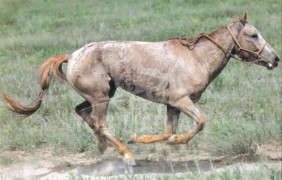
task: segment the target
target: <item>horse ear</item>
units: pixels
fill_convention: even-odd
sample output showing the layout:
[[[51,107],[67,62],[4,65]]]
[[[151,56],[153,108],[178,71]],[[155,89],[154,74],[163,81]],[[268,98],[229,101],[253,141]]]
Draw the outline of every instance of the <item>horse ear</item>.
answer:
[[[247,23],[247,12],[245,12],[241,19],[241,21],[243,24]]]
[[[237,26],[239,31],[243,28],[244,28],[244,27],[247,22],[247,12],[245,12],[244,15],[239,18],[239,21]]]

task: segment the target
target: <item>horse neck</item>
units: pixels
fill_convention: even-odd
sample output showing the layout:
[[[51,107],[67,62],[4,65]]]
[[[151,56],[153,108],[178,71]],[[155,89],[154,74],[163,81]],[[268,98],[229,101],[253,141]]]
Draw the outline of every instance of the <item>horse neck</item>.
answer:
[[[228,28],[222,28],[210,34],[209,36],[213,38],[215,42],[219,44],[221,47],[217,46],[216,44],[211,41],[206,39],[199,43],[203,43],[205,45],[200,45],[199,48],[200,56],[205,65],[207,72],[209,72],[210,81],[212,81],[223,69],[231,57],[231,55],[230,54],[235,45],[235,44],[230,34],[227,29]]]

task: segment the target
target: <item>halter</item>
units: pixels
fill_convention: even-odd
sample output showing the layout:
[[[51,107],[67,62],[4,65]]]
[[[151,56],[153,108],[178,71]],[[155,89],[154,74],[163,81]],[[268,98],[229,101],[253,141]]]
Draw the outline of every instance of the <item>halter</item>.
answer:
[[[195,46],[201,38],[205,37],[206,38],[209,40],[222,50],[224,53],[229,55],[233,58],[240,61],[241,62],[250,65],[257,62],[263,62],[261,61],[268,63],[268,62],[264,60],[261,56],[261,54],[264,49],[266,45],[266,41],[264,44],[259,50],[258,52],[251,51],[241,47],[239,43],[232,33],[228,25],[226,27],[233,40],[238,47],[236,54],[238,54],[241,52],[239,51],[244,51],[248,53],[250,53],[256,56],[256,60],[252,61],[245,61],[243,58],[239,57],[239,58],[235,56],[235,55],[228,51],[218,43],[217,43],[215,39],[204,33],[203,32],[198,35],[193,42],[189,43],[188,37],[186,36],[185,35],[179,38],[182,44],[186,46],[190,49],[194,49]]]
[[[238,49],[236,53],[237,55],[238,53],[239,55],[240,51],[244,51],[248,53],[250,53],[256,56],[256,60],[252,61],[247,62],[249,63],[253,63],[261,61],[265,61],[266,62],[261,56],[261,54],[264,49],[266,45],[266,42],[264,42],[263,46],[260,48],[258,52],[251,51],[241,47],[239,43],[232,33],[228,25],[226,27],[230,34],[233,40],[238,47]],[[240,60],[244,62],[246,62],[241,58]]]

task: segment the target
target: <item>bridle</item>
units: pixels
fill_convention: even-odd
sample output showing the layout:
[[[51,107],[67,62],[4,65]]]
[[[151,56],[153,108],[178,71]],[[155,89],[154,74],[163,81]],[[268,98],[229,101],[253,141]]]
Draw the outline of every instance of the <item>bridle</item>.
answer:
[[[216,45],[218,47],[227,55],[227,54],[231,56],[231,57],[244,63],[250,65],[254,63],[260,62],[264,62],[269,63],[261,57],[261,54],[264,49],[266,45],[266,41],[264,44],[257,52],[251,51],[241,47],[238,41],[234,35],[232,33],[228,25],[226,27],[233,40],[238,48],[235,54],[233,54],[227,50],[222,46],[213,38],[207,34],[203,32],[198,35],[193,41],[194,42],[189,42],[189,40],[187,36],[185,35],[179,38],[182,44],[190,49],[194,49],[196,45],[201,38],[206,38]],[[235,56],[236,54],[239,55],[238,54],[243,51],[244,51],[251,54],[256,57],[256,59],[252,61],[247,61],[241,57],[239,56]]]
[[[264,42],[263,46],[259,49],[260,50],[256,52],[252,51],[246,49],[241,47],[239,43],[232,33],[228,25],[226,27],[230,34],[233,40],[238,47],[236,54],[238,54],[242,51],[244,51],[248,53],[250,53],[256,57],[256,60],[252,61],[249,62],[253,63],[261,61],[265,61],[261,56],[261,54],[264,49],[266,45],[266,42]],[[240,60],[244,62],[246,62],[241,58]]]

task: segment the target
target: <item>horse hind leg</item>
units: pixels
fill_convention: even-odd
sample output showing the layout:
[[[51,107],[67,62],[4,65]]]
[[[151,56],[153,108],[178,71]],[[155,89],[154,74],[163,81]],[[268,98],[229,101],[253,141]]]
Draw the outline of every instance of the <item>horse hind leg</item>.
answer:
[[[94,105],[92,103],[93,115],[93,120],[94,122],[98,122],[99,131],[101,135],[111,142],[114,147],[119,153],[119,154],[123,156],[123,160],[130,165],[135,165],[134,157],[132,153],[120,142],[110,133],[106,126],[106,116],[108,108],[108,105],[109,101],[104,101],[106,100],[101,101],[97,101],[97,99],[96,99]]]
[[[98,140],[98,149],[101,154],[103,154],[107,148],[107,144],[106,137],[101,134],[99,129],[99,125],[98,122],[93,119],[92,112],[93,108],[90,102],[89,101],[85,101],[77,106],[76,106],[75,110],[77,114],[81,116],[84,121],[87,122],[87,123],[94,132]],[[110,80],[109,83],[110,89],[108,94],[111,99],[114,95],[116,90],[116,88],[115,84],[113,80]]]
[[[105,136],[101,136],[100,131],[99,133],[98,123],[94,121],[92,117],[91,116],[92,112],[92,108],[91,104],[87,101],[85,101],[77,106],[76,106],[75,110],[77,114],[81,116],[84,121],[87,122],[87,123],[94,132],[97,137],[98,141],[98,149],[101,154],[103,154],[107,148],[107,144]]]
[[[169,139],[169,137],[176,133],[180,112],[179,110],[175,108],[168,105],[167,108],[167,130],[164,134],[156,135],[146,135],[138,136],[135,134],[132,136],[128,142],[128,144],[139,143],[143,143],[145,144],[152,143]]]
[[[90,109],[90,103],[93,110],[86,110],[91,118],[88,118],[87,121],[89,125],[95,132],[99,132],[99,135],[106,138],[106,140],[112,143],[115,148],[123,157],[124,161],[130,164],[134,164],[134,158],[132,153],[121,143],[112,135],[111,135],[106,126],[106,117],[108,108],[108,104],[110,100],[110,97],[114,95],[115,89],[115,82],[108,74],[105,70],[102,63],[95,61],[95,57],[90,56],[92,57],[84,60],[84,65],[87,66],[86,62],[93,66],[92,68],[86,67],[80,67],[79,72],[83,74],[78,79],[76,75],[69,76],[68,79],[73,80],[72,84],[77,92],[89,102],[83,104]],[[80,107],[84,107],[82,104]]]

